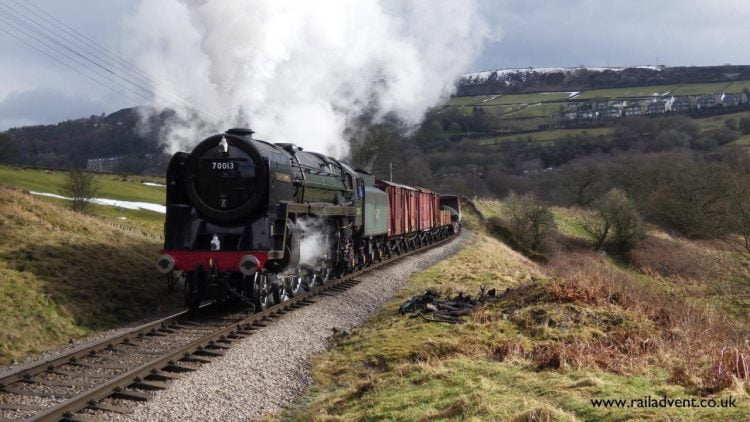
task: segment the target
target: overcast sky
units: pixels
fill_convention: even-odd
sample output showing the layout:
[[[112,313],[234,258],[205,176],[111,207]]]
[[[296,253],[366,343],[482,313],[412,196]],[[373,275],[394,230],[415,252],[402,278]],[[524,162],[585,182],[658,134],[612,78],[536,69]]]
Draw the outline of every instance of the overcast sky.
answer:
[[[746,44],[750,36],[750,1],[738,0],[480,0],[483,14],[494,35],[469,71],[508,67],[589,66],[620,66],[650,64],[683,65],[750,64]],[[18,40],[19,32],[3,20],[2,7],[18,8],[29,1],[113,51],[123,51],[123,21],[134,9],[137,2],[133,0],[0,0],[0,130],[13,126],[36,123],[51,123],[66,119],[112,111],[133,105],[138,99],[127,98],[95,83]]]

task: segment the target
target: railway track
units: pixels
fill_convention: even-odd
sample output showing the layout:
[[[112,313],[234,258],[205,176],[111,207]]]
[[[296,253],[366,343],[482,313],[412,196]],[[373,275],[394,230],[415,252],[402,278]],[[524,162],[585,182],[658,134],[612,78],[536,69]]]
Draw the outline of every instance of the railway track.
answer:
[[[201,365],[221,357],[232,344],[252,335],[253,331],[264,326],[268,322],[298,308],[312,304],[317,295],[335,295],[359,283],[356,277],[414,254],[422,252],[446,243],[457,237],[455,235],[426,246],[374,264],[364,269],[348,274],[258,313],[243,313],[224,316],[211,314],[196,316],[183,312],[146,324],[96,342],[79,346],[62,354],[0,374],[0,420],[64,421],[81,421],[92,420],[91,413],[112,412],[130,414],[128,402],[148,400],[151,392],[168,388],[168,381],[179,379],[185,373],[199,370]]]

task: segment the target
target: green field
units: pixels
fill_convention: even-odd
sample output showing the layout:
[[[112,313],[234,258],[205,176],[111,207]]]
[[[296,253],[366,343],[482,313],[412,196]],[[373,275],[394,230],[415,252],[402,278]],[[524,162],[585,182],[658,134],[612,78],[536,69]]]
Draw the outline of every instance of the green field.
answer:
[[[453,97],[445,104],[448,106],[491,106],[500,105],[523,104],[530,104],[559,101],[569,98],[570,92],[549,92],[547,93],[513,94],[503,95],[489,95],[462,97]]]
[[[741,92],[745,89],[750,89],[750,81],[727,82],[655,85],[623,88],[599,89],[583,91],[574,98],[579,99],[610,98],[621,98],[651,96],[655,94],[690,95],[696,95],[727,92]],[[503,94],[457,97],[453,97],[444,105],[449,106],[480,106],[487,107],[499,105],[530,104],[552,102],[563,102],[570,97],[571,92],[565,91],[553,92],[518,94]]]
[[[164,179],[155,177],[144,176],[101,174],[97,174],[96,178],[99,188],[97,197],[110,199],[161,204],[165,203],[165,188],[144,185],[143,182],[164,183]],[[146,210],[134,210],[112,206],[93,205],[92,210],[93,215],[118,226],[129,230],[133,230],[156,239],[161,239],[163,230],[164,215],[159,213]],[[0,166],[0,186],[7,186],[18,189],[63,195],[61,187],[65,177],[65,172]],[[41,196],[36,196],[39,200],[65,207],[70,203],[66,200]]]
[[[709,117],[693,119],[702,129],[709,129],[714,128],[725,127],[725,121],[729,119],[733,119],[737,122],[743,118],[750,118],[750,112],[741,112],[737,113],[723,114]]]
[[[738,81],[734,82],[726,82],[687,84],[659,85],[637,87],[593,90],[582,92],[576,99],[638,97],[669,93],[672,95],[697,95],[714,93],[733,92],[741,92],[745,89],[750,87],[750,81]]]
[[[507,95],[503,95],[499,96],[493,100],[487,102],[488,105],[495,104],[530,104],[557,101],[563,100],[569,97],[570,93],[566,92],[550,92],[548,93],[515,94]]]
[[[143,182],[164,183],[164,178],[144,176],[103,174],[97,174],[96,179],[98,186],[98,197],[112,199],[131,201],[148,202],[160,204],[164,204],[166,193],[164,187],[155,187],[144,185]],[[66,173],[61,171],[26,169],[16,167],[0,166],[0,184],[33,191],[51,193],[62,195],[61,187],[64,181]]]
[[[472,141],[480,145],[494,145],[505,141],[514,140],[526,140],[530,138],[533,141],[550,141],[564,138],[570,136],[584,135],[593,136],[605,136],[612,133],[612,128],[592,128],[590,129],[557,129],[519,135],[510,135],[482,138]]]
[[[559,115],[560,113],[560,108],[565,106],[566,103],[535,103],[520,108],[515,111],[511,111],[502,116],[504,118],[537,117],[543,117]]]

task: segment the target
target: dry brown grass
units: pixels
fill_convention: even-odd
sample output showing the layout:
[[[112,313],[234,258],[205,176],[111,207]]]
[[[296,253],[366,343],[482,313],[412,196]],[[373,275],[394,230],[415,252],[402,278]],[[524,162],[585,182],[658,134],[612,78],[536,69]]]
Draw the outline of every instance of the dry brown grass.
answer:
[[[685,373],[672,375],[677,379],[700,378],[700,391],[712,392],[731,387],[735,379],[748,381],[750,347],[745,339],[747,334],[742,324],[721,312],[692,304],[683,296],[642,281],[637,276],[614,267],[601,256],[591,253],[571,253],[564,256],[558,256],[552,266],[548,268],[554,279],[534,287],[524,286],[507,292],[505,298],[519,306],[530,306],[536,303],[572,303],[600,308],[630,319],[627,326],[602,327],[606,335],[598,338],[574,337],[565,340],[538,345],[530,351],[522,352],[541,369],[552,368],[593,366],[617,373],[635,372],[656,360],[675,365]],[[507,344],[497,352],[502,356],[506,355]]]
[[[433,361],[457,354],[465,355],[482,354],[499,361],[515,358],[528,359],[538,370],[565,368],[597,368],[619,374],[643,373],[656,366],[672,368],[672,382],[703,393],[715,392],[748,380],[747,360],[750,356],[750,347],[747,343],[747,322],[733,317],[707,301],[706,292],[720,288],[723,275],[719,249],[686,240],[650,235],[628,255],[628,265],[622,268],[605,255],[587,248],[567,247],[555,254],[550,263],[542,268],[524,263],[531,276],[522,285],[507,290],[502,296],[502,312],[494,307],[484,307],[472,313],[472,321],[484,325],[497,324],[502,317],[515,324],[523,337],[502,340],[489,346],[485,343],[477,347],[469,342],[458,345],[429,345],[419,360]],[[465,283],[469,268],[457,268]]]
[[[667,277],[682,281],[707,282],[719,279],[724,276],[718,251],[706,248],[687,241],[650,236],[639,243],[637,247],[629,253],[628,260],[634,267],[648,275],[659,277]]]

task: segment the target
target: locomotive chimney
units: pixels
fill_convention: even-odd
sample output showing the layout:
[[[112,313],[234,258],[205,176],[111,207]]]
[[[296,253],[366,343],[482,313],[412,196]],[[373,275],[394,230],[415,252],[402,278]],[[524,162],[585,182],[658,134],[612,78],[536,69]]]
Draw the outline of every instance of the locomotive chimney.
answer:
[[[249,140],[253,139],[252,134],[253,136],[254,131],[248,128],[233,128],[228,130],[224,133],[228,134],[243,137]]]

